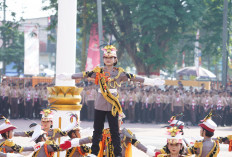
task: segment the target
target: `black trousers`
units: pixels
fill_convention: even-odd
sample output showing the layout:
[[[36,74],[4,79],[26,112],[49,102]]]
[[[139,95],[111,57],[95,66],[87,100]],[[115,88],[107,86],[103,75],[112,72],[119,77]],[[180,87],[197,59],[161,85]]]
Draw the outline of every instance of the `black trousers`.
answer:
[[[33,117],[33,111],[32,100],[28,100],[30,101],[26,101],[25,112],[25,118],[27,118],[32,119]]]
[[[82,102],[84,103],[80,103],[82,104],[82,108],[80,112],[80,120],[83,121],[88,119],[87,114],[88,109],[86,103]]]
[[[135,122],[138,122],[140,119],[140,112],[141,110],[140,105],[137,101],[135,104]]]
[[[151,122],[150,117],[152,112],[153,111],[148,109],[150,108],[144,108],[143,111],[143,122],[151,123],[149,122]]]
[[[89,120],[93,121],[94,119],[94,100],[88,100],[87,103],[88,109],[87,107],[88,111],[88,120]]]
[[[97,157],[99,150],[99,142],[101,141],[102,135],[102,131],[104,128],[105,117],[107,116],[108,122],[109,124],[112,141],[114,148],[114,155],[117,156],[122,156],[121,152],[122,152],[121,144],[120,139],[119,129],[118,122],[118,114],[114,117],[111,113],[111,111],[106,111],[96,110],[95,108],[94,123],[94,127],[92,143],[91,151],[92,149],[92,154],[95,154]]]
[[[164,109],[163,107],[164,111],[164,116],[163,119],[164,117],[164,122],[167,123],[171,117],[172,113],[171,115],[171,104],[165,104]]]
[[[161,103],[159,104],[153,104],[156,105],[155,119],[157,123],[161,123],[163,119],[163,106],[165,106]]]
[[[222,126],[223,125],[222,121],[223,123],[222,119],[224,114],[224,111],[221,109],[217,110],[216,109],[216,114],[220,116],[216,117],[215,118],[215,122],[219,127],[219,125]],[[213,120],[214,120],[214,119],[213,118]]]
[[[12,98],[11,108],[11,112],[10,117],[13,118],[18,118],[18,98]]]
[[[8,97],[2,97],[2,107],[3,113],[2,111],[3,117],[4,115],[7,119],[9,115],[9,113],[10,106],[8,102]]]
[[[41,108],[39,101],[39,99],[35,100],[34,101],[34,108],[35,118],[40,118],[40,114]]]
[[[19,108],[19,116],[20,118],[24,118],[25,116],[25,111],[24,100],[22,99],[20,99]]]
[[[228,106],[226,106],[223,114],[222,121],[222,125],[228,125],[226,126],[230,125],[230,107]]]

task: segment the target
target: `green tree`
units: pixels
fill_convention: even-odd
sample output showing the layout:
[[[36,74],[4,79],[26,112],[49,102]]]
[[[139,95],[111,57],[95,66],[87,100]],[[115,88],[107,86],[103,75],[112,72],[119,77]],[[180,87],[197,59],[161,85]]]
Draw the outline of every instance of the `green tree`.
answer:
[[[2,44],[0,47],[0,60],[4,62],[3,71],[4,74],[5,72],[5,66],[10,63],[13,62],[17,65],[13,68],[17,68],[17,72],[23,72],[24,51],[24,37],[23,33],[19,31],[19,29],[20,23],[14,20],[12,21],[3,21],[1,26],[0,27],[0,39],[2,40]],[[12,13],[12,16],[15,17],[15,15],[16,14]]]
[[[177,46],[180,40],[187,40],[193,42],[195,41],[194,37],[197,29],[197,24],[201,18],[204,5],[202,0],[191,0],[187,1],[181,0],[152,1],[148,0],[111,0],[111,1],[102,1],[103,15],[103,23],[105,34],[113,34],[117,41],[119,50],[118,57],[123,56],[122,53],[127,52],[132,61],[136,67],[138,73],[142,74],[149,75],[154,71],[161,68],[174,67],[172,66],[177,59],[176,55],[186,49],[183,44],[179,47]],[[87,0],[87,24],[85,31],[89,31],[92,23],[97,23],[97,14],[96,1]],[[78,15],[77,25],[79,28],[83,26],[82,20],[83,16],[83,1],[78,1],[78,6],[77,17]],[[57,9],[57,0],[50,0],[51,5],[44,9],[50,8]]]
[[[200,30],[200,35],[199,42],[201,46],[200,48],[202,53],[202,65],[206,67],[210,70],[214,69],[215,74],[218,73],[218,69],[219,61],[221,61],[222,53],[222,32],[223,12],[223,0],[204,0],[203,3],[203,9],[201,17],[196,26],[197,27],[195,28]],[[232,16],[232,12],[231,14],[232,9],[231,0],[229,1],[228,12],[228,49],[229,49],[231,38],[230,34],[231,30],[231,23],[230,23]]]

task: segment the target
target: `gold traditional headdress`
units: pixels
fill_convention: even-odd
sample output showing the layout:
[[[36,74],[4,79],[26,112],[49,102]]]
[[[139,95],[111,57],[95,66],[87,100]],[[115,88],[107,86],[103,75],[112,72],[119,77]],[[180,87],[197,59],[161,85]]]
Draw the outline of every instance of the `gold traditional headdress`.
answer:
[[[102,49],[104,53],[103,57],[117,57],[117,53],[116,55],[117,50],[115,46],[112,44],[115,42],[112,42],[112,37],[111,35],[110,41],[108,43],[106,42],[99,47],[105,46],[104,47],[103,49]]]
[[[46,108],[45,108],[39,113],[43,115],[42,116],[41,120],[44,121],[52,121],[53,120],[53,116],[54,112],[52,111],[56,111],[56,108],[51,106],[56,102],[54,102],[50,104],[47,104]]]

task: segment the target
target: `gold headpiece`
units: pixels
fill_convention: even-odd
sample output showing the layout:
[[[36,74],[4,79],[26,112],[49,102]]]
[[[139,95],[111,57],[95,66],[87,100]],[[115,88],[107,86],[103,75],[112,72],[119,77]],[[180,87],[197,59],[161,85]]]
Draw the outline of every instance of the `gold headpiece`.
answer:
[[[107,42],[106,42],[99,47],[105,46],[104,47],[102,50],[104,51],[104,55],[102,56],[107,57],[117,57],[117,53],[116,55],[117,50],[115,46],[113,44],[112,39],[112,35],[111,38],[108,44]]]
[[[209,114],[202,120],[200,121],[202,122],[206,122],[209,118],[210,120],[213,115],[213,110],[211,110]]]

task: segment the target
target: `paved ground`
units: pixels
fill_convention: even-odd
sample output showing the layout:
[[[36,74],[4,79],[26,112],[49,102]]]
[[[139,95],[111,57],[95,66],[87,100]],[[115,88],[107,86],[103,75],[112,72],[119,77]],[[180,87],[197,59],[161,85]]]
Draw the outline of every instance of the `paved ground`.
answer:
[[[165,128],[161,127],[165,125],[148,124],[144,124],[134,123],[132,124],[126,123],[122,126],[129,129],[134,133],[135,133],[138,140],[145,145],[148,145],[160,148],[164,145],[166,141],[165,136]],[[30,130],[29,125],[34,121],[26,120],[11,120],[11,123],[17,126],[19,128],[15,131],[19,131]],[[193,136],[194,137],[200,138],[199,135],[199,131],[200,131],[199,127],[190,127],[185,129],[185,136],[186,138],[194,140]],[[93,123],[91,122],[81,122],[81,126],[84,130],[83,131],[82,137],[85,136],[91,136]],[[215,133],[215,136],[225,136],[229,134],[232,134],[232,127],[219,127]],[[30,138],[26,138],[18,137],[14,139],[15,143],[19,144],[23,146],[29,146],[35,144],[32,142],[30,142]],[[228,152],[228,145],[221,144],[221,150],[219,156],[220,157],[228,157],[232,156],[232,152]],[[135,148],[133,148],[133,157],[146,157],[147,155],[140,151]],[[108,127],[107,123],[104,127]],[[35,122],[39,123],[39,120]],[[32,155],[27,155],[28,157]]]

